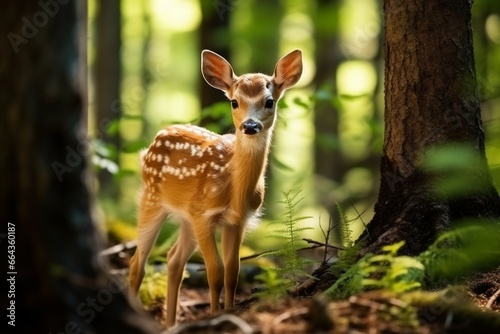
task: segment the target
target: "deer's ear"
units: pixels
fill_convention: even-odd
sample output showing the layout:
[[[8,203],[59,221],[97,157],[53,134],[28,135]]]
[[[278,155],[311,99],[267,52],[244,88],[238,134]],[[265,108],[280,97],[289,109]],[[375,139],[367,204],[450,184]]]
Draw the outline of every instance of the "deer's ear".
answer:
[[[230,89],[237,77],[235,75],[231,66],[228,61],[219,55],[209,50],[202,50],[202,62],[201,64],[202,74],[206,82],[213,87],[221,90],[228,93]]]
[[[281,58],[277,63],[274,71],[273,80],[276,86],[282,91],[291,87],[297,83],[301,76],[302,72],[302,51],[297,49],[289,53]]]

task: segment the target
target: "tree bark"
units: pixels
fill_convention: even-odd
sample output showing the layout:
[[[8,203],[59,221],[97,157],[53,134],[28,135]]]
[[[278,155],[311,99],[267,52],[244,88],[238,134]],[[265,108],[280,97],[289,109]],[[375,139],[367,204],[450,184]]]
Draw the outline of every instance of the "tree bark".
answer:
[[[9,240],[14,240],[15,248],[9,248],[13,257],[6,271],[16,294],[2,300],[5,308],[14,305],[15,311],[9,311],[17,332],[36,333],[84,332],[103,333],[139,333],[154,332],[154,327],[132,308],[122,291],[126,284],[109,278],[105,270],[105,265],[98,256],[101,245],[101,236],[91,214],[92,203],[88,185],[89,178],[83,113],[82,83],[78,48],[79,34],[77,27],[76,1],[60,2],[20,0],[4,3],[0,23],[1,35],[12,37],[1,39],[0,76],[0,102],[2,106],[0,139],[2,146],[0,201],[0,221],[8,226]],[[5,250],[12,244],[5,239],[1,244]]]
[[[109,158],[119,165],[119,154],[121,146],[121,140],[120,133],[110,135],[107,131],[109,124],[120,119],[122,112],[120,102],[120,91],[121,69],[120,51],[121,43],[121,21],[120,0],[99,0],[98,5],[99,9],[96,20],[96,54],[94,72],[94,87],[96,115],[96,126],[97,130],[96,137],[105,143],[111,145],[115,148],[116,156]],[[113,176],[106,168],[99,171],[98,176],[101,192],[105,193],[113,198],[117,198],[119,194],[119,189],[113,180]]]
[[[332,89],[332,94],[336,93],[334,90],[337,70],[340,63],[345,59],[339,46],[340,44],[338,36],[339,32],[339,4],[326,1],[319,1],[315,19],[315,43],[317,46],[315,62],[318,69],[315,74],[314,83],[317,90],[326,85]],[[322,144],[323,139],[321,135],[326,135],[333,136],[337,141],[339,136],[339,112],[335,108],[331,100],[320,100],[315,102],[315,118],[314,122],[315,126],[315,173],[324,177],[338,182],[343,175],[344,167],[344,162],[343,157],[338,148]],[[331,24],[325,27],[325,17],[327,14]],[[333,204],[328,208],[333,210]]]
[[[381,170],[381,182],[379,196],[375,208],[375,215],[364,235],[368,237],[368,243],[363,252],[376,252],[382,246],[406,239],[404,253],[414,255],[426,249],[439,233],[448,229],[457,221],[468,218],[496,218],[500,216],[500,200],[491,180],[485,155],[484,139],[474,63],[471,21],[471,2],[466,0],[406,1],[386,0],[384,4],[385,29],[385,132]],[[477,187],[465,195],[444,198],[436,192],[435,185],[444,175],[428,172],[421,166],[426,154],[436,147],[450,143],[455,143],[465,146],[474,152],[478,161],[460,177]]]
[[[229,38],[229,23],[234,4],[230,1],[224,0],[218,0],[215,2],[201,2],[203,16],[199,30],[200,43],[200,50],[208,49],[217,53],[229,61],[230,61]],[[202,108],[208,107],[218,102],[227,101],[226,97],[213,89],[213,87],[207,85],[202,76],[199,76],[200,84],[200,100]],[[210,117],[204,117],[201,124],[203,126],[208,123],[216,121]]]
[[[231,61],[229,45],[230,41],[228,37],[230,34],[229,30],[231,15],[235,5],[231,0],[217,0],[215,1],[201,1],[200,3],[202,10],[202,20],[198,30],[199,34],[199,42],[200,50],[208,49],[217,53],[229,61]],[[216,90],[205,82],[203,76],[199,75],[199,84],[200,100],[202,111],[199,125],[213,130],[220,133],[229,133],[233,128],[233,123],[220,118],[220,115],[215,115],[204,110],[210,107],[217,103],[226,102],[229,107],[227,97],[219,91]]]

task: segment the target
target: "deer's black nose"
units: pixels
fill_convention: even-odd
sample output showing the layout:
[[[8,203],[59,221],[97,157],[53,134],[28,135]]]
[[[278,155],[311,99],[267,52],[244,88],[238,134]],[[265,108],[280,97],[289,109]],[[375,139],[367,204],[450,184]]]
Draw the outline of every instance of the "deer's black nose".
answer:
[[[245,134],[250,135],[256,134],[262,130],[262,126],[261,123],[255,122],[255,121],[251,119],[246,121],[242,124],[242,129]]]

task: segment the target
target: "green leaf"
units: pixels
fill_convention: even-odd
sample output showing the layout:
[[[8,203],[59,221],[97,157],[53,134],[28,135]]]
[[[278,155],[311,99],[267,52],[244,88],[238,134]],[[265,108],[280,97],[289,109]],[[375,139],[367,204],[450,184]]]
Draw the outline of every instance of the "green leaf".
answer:
[[[117,156],[118,156],[117,151],[115,146],[109,143],[107,143],[99,139],[94,139],[92,142],[92,146],[94,153],[102,157],[104,157],[112,160],[116,160]]]
[[[122,152],[127,153],[135,153],[148,146],[148,143],[143,139],[137,139],[139,140],[132,141],[125,143],[122,147]]]
[[[282,170],[285,171],[293,172],[295,169],[291,166],[288,165],[284,163],[280,160],[274,155],[273,154],[271,161],[272,165],[277,168]]]
[[[137,175],[138,172],[133,170],[118,169],[120,170],[115,174],[114,175],[115,179],[120,180],[125,177],[129,176],[133,176]]]
[[[141,114],[124,114],[120,117],[123,119],[130,120],[144,120],[144,116]]]
[[[287,103],[286,104],[285,99],[280,99],[282,100],[279,100],[278,104],[278,108],[281,109],[285,109],[289,107]]]
[[[120,125],[120,120],[118,119],[114,119],[109,122],[107,127],[106,130],[105,130],[107,134],[113,136],[113,135],[117,135],[119,133]]]
[[[304,102],[301,98],[297,97],[292,100],[294,104],[301,107],[305,109],[309,109],[310,107],[310,105],[306,102]]]
[[[339,138],[335,134],[327,132],[317,132],[316,135],[315,141],[318,147],[327,152],[332,152],[336,150],[340,149],[340,142]]]
[[[382,247],[382,250],[389,253],[393,255],[395,255],[399,250],[405,243],[405,241],[404,240],[397,243],[391,245],[387,245]]]

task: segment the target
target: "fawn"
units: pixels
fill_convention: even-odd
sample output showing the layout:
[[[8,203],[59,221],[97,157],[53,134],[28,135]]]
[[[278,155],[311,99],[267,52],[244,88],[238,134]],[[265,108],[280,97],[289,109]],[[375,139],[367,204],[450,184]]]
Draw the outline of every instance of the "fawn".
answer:
[[[258,219],[265,191],[265,173],[272,135],[276,119],[277,104],[285,90],[296,84],[302,74],[302,54],[300,50],[294,50],[280,59],[276,64],[273,76],[258,73],[236,76],[229,62],[214,52],[203,50],[201,68],[204,79],[209,85],[224,92],[231,104],[235,134],[219,135],[200,127],[192,125],[174,125],[160,130],[147,150],[141,154],[143,188],[140,199],[138,217],[138,238],[136,251],[130,262],[130,296],[136,296],[144,276],[144,266],[164,220],[170,214],[177,216],[181,222],[178,239],[168,253],[167,326],[175,325],[179,290],[186,262],[198,246],[204,259],[210,292],[211,313],[218,311],[221,289],[225,287],[225,309],[232,309],[240,267],[239,253],[245,228],[250,222]],[[221,229],[222,262],[216,246],[215,233],[216,227]]]

